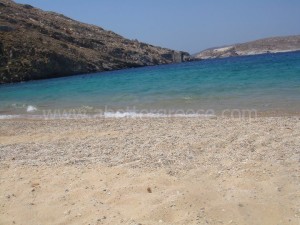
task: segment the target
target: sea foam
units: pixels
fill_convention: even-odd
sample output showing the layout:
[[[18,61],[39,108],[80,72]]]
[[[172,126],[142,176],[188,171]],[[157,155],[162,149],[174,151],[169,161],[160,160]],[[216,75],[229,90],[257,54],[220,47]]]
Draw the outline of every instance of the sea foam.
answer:
[[[193,118],[197,117],[201,118],[208,117],[215,117],[215,115],[207,114],[168,114],[150,113],[145,113],[127,112],[113,112],[115,113],[110,112],[106,112],[103,116],[105,118],[168,118],[172,117]]]
[[[29,112],[33,112],[37,111],[37,108],[34,106],[31,105],[27,106],[27,107],[26,111]]]

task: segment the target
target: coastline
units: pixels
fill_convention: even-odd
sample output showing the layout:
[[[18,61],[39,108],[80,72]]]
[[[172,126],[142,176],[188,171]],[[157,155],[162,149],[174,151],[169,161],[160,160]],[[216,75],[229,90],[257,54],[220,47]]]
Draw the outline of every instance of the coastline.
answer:
[[[29,106],[26,108],[33,108],[33,110],[27,110],[27,113],[23,112],[17,113],[6,112],[2,111],[0,114],[0,121],[3,120],[94,120],[117,119],[136,119],[159,118],[193,118],[204,119],[208,118],[239,119],[254,119],[264,117],[277,117],[275,118],[284,117],[300,117],[300,112],[298,106],[293,106],[293,108],[284,108],[259,110],[249,107],[244,109],[242,108],[217,110],[209,109],[154,109],[150,110],[146,109],[142,110],[136,109],[135,107],[122,109],[119,110],[105,107],[104,109],[95,109],[91,107],[86,107],[75,109],[57,109],[39,110],[34,106]]]
[[[26,221],[31,224],[89,224],[254,224],[276,224],[298,224],[300,219],[299,202],[299,190],[300,179],[299,174],[300,122],[299,117],[261,117],[248,120],[215,117],[217,118],[167,118],[63,120],[18,119],[1,120],[0,133],[0,176],[1,180],[0,191],[2,195],[0,199],[0,223],[7,224],[12,223],[21,224]]]

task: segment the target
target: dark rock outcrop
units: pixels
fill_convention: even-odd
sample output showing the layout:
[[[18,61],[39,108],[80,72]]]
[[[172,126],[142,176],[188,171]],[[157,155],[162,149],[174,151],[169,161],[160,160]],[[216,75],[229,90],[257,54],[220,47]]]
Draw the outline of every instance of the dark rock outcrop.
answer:
[[[188,53],[162,48],[140,42],[136,40],[130,40],[126,39],[121,36],[93,25],[84,24],[57,13],[51,12],[46,12],[28,5],[17,4],[9,0],[0,0],[0,83],[6,83],[66,76],[70,75],[137,67],[181,62],[187,60],[189,56]]]
[[[289,52],[294,51],[300,51],[300,35],[297,36],[276,37],[270,38],[262,39],[250,42],[228,46],[216,48],[211,48],[203,51],[195,55],[194,58],[197,59],[221,58],[236,56],[255,55],[269,53]]]

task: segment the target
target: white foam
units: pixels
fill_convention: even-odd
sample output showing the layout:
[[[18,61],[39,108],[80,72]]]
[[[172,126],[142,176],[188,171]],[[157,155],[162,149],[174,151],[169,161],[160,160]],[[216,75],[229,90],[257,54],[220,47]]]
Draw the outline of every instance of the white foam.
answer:
[[[27,112],[33,112],[37,111],[37,108],[34,106],[30,105],[28,106],[27,107]]]
[[[208,118],[215,117],[215,115],[207,114],[168,114],[150,113],[146,113],[126,112],[107,112],[103,114],[78,114],[74,115],[74,114],[52,115],[51,116],[43,115],[23,114],[17,115],[0,115],[0,120],[19,118],[32,119],[51,119],[55,120],[60,119],[93,119],[97,119],[101,118],[106,119],[117,119],[126,118],[130,119],[130,118],[134,119],[145,118]]]
[[[9,119],[18,118],[21,116],[17,115],[0,115],[0,120]]]
[[[202,118],[209,117],[213,117],[216,115],[206,114],[167,114],[149,113],[145,113],[127,112],[118,112],[110,113],[112,112],[107,112],[103,114],[104,118],[168,118],[172,117],[193,118],[199,117]]]

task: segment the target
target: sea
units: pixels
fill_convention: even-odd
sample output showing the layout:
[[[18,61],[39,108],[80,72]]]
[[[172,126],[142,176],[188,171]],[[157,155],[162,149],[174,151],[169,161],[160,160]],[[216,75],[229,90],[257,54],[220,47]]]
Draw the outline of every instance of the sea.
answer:
[[[20,117],[47,118],[85,118],[106,117],[110,118],[119,117],[177,117],[218,116],[240,116],[246,114],[253,116],[260,115],[271,115],[276,116],[300,114],[300,52],[292,52],[288,53],[266,54],[262,55],[213,59],[175,64],[135,68],[116,71],[77,75],[68,77],[24,82],[20,83],[0,85],[0,119]]]

